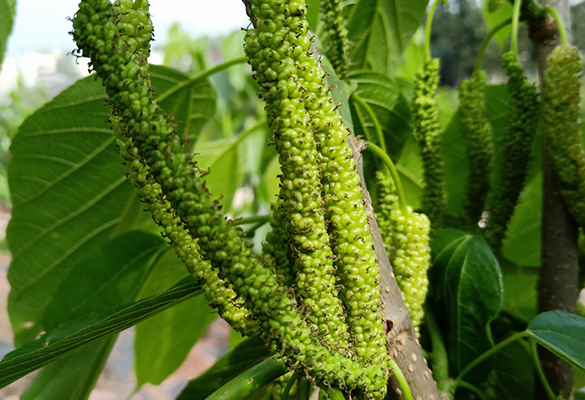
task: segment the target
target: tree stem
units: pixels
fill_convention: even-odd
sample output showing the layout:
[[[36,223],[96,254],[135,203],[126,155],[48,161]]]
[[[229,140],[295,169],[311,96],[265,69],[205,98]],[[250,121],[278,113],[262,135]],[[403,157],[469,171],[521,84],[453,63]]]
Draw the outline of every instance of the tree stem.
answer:
[[[507,19],[496,26],[492,29],[484,39],[481,45],[476,62],[473,73],[475,74],[481,70],[483,61],[487,47],[494,36],[502,29],[507,26],[511,23],[512,19]]]
[[[438,4],[443,1],[443,2],[446,0],[435,0],[428,14],[425,29],[425,34],[424,55],[425,59],[423,60],[426,62],[430,61],[432,57],[431,54],[430,47],[432,23],[435,11]]]
[[[549,158],[548,146],[545,133],[542,137],[543,159],[543,199],[541,263],[538,299],[538,311],[561,310],[569,312],[575,312],[578,289],[578,229],[560,194],[558,178]],[[554,394],[568,398],[572,390],[572,367],[541,346],[538,350],[543,372]],[[545,92],[544,74],[547,64],[546,58],[555,46],[558,38],[555,24],[550,17],[545,21],[530,26],[531,37],[537,53],[541,96]],[[558,10],[557,16],[566,22],[570,21],[569,0],[543,0],[542,4]],[[541,385],[539,380],[535,380],[535,400],[548,400],[549,396]],[[547,128],[545,122],[541,120],[541,128],[544,132]]]

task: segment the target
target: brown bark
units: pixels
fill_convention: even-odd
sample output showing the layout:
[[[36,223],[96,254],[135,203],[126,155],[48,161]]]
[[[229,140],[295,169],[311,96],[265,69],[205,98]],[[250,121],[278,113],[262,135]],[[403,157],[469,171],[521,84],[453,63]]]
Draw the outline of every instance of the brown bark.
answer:
[[[543,192],[542,245],[541,267],[538,298],[538,311],[561,310],[575,313],[578,291],[578,229],[563,200],[559,191],[558,177],[548,156],[546,139],[543,134]],[[539,348],[539,355],[544,372],[554,393],[568,398],[572,390],[572,367],[544,348]],[[546,58],[557,43],[557,30],[553,20],[549,18],[544,23],[531,26],[530,33],[537,52],[539,77],[541,93],[544,93],[543,73],[547,65]],[[570,26],[569,0],[549,0],[543,2],[559,10],[566,27]],[[537,378],[535,384],[535,400],[544,400],[549,399]],[[546,129],[543,120],[540,128]]]

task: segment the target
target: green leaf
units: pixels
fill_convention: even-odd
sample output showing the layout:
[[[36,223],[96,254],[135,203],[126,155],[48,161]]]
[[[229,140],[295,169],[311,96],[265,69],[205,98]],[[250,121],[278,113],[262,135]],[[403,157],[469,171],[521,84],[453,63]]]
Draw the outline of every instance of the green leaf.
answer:
[[[420,146],[413,134],[408,134],[406,138],[404,146],[400,158],[396,164],[396,168],[401,180],[407,203],[415,210],[419,208],[420,204],[420,200],[423,190],[423,171],[422,160],[420,156]]]
[[[539,314],[532,320],[528,326],[527,333],[541,345],[561,358],[582,371],[585,371],[585,318],[573,314],[560,311],[550,311]]]
[[[210,172],[206,179],[207,183],[207,187],[211,193],[217,194],[221,194],[221,204],[224,210],[230,210],[237,189],[241,187],[242,182],[246,168],[246,152],[241,150],[245,148],[245,144],[237,137],[229,137],[229,138],[212,141],[201,141],[197,143],[195,150],[197,157],[198,166],[202,169],[208,169]],[[266,129],[262,126],[256,129]]]
[[[207,330],[212,321],[216,318],[218,314],[212,313],[204,296],[196,296],[138,324],[135,329],[134,344],[135,370],[138,388],[147,382],[158,386],[181,365],[195,344]],[[143,287],[141,295],[145,297],[157,294],[170,288],[173,284],[187,275],[186,267],[173,251],[167,251],[150,270],[148,279]]]
[[[218,359],[214,365],[208,370],[195,379],[191,380],[175,400],[201,400],[205,399],[225,384],[246,370],[257,364],[267,357],[271,354],[262,341],[255,339],[249,339],[244,341],[232,350]]]
[[[0,363],[0,388],[5,386],[17,380],[31,372],[49,363],[94,343],[98,340],[126,329],[162,311],[201,293],[200,286],[190,277],[174,288],[160,295],[154,296],[135,303],[107,317],[93,321],[73,321],[48,334],[42,336],[38,339],[27,343],[18,349],[6,355]]]
[[[438,230],[433,236],[432,246],[443,245],[441,249],[434,250],[435,257],[433,261],[434,275],[443,275],[443,288],[446,314],[449,326],[448,343],[451,374],[455,374],[493,345],[489,331],[489,324],[498,313],[502,300],[502,274],[497,260],[482,237],[471,235],[452,229]],[[472,382],[483,382],[489,373],[489,365],[483,364],[478,368],[474,369],[467,379]],[[445,235],[449,240],[440,237]]]
[[[522,267],[514,264],[507,260],[503,260],[502,265],[504,292],[504,297],[501,311],[505,311],[517,319],[523,321],[527,324],[537,313],[537,302],[539,269],[531,267]]]
[[[347,26],[349,40],[354,43],[350,50],[351,59],[356,69],[369,69],[383,73],[390,76],[394,73],[399,62],[403,51],[407,48],[412,37],[420,25],[426,12],[428,0],[353,0],[344,10],[347,14]]]
[[[76,324],[96,315],[106,315],[120,309],[120,306],[130,304],[135,298],[144,280],[154,255],[160,252],[161,246],[168,246],[160,236],[139,231],[122,234],[94,251],[73,268],[72,274],[64,280],[48,308],[43,320],[49,335],[62,324],[71,321]],[[115,336],[65,358],[44,368],[24,394],[26,399],[48,399],[57,398],[86,399],[98,378],[115,341]]]
[[[20,400],[49,400],[56,399],[79,400],[87,400],[92,391],[116,340],[116,336],[112,336],[97,343],[83,350],[58,360],[43,368],[23,394]]]
[[[114,137],[105,121],[110,115],[110,111],[103,101],[106,92],[92,76],[77,82],[31,116],[22,125],[12,144],[12,160],[7,171],[13,206],[12,218],[7,230],[7,241],[14,256],[7,276],[11,284],[9,311],[17,346],[33,338],[45,328],[42,322],[43,316],[54,294],[75,265],[88,254],[114,236],[132,228],[138,219],[148,217],[130,185],[125,182],[126,169],[114,146]],[[200,88],[185,85],[161,104],[166,111],[177,112],[177,121],[194,133],[201,118],[189,111],[189,106],[204,109],[209,99],[204,90],[201,98],[194,92]],[[153,83],[160,92],[166,92],[189,78],[185,75],[167,68],[152,66]],[[201,85],[209,85],[208,81],[201,81]]]
[[[410,112],[409,105],[394,81],[382,73],[361,70],[352,72],[350,76],[352,83],[357,83],[357,89],[353,92],[370,106],[383,131],[385,140],[389,153],[393,160],[398,160],[407,137],[412,131],[410,124]],[[366,111],[362,109],[356,102],[351,101],[351,109],[352,119],[357,122],[354,125],[354,135],[367,137],[366,130],[375,136],[374,123]],[[379,144],[376,137],[373,142]]]
[[[518,203],[508,227],[505,240],[503,242],[503,255],[511,261],[520,265],[536,267],[540,266],[541,260],[541,227],[542,205],[542,173],[538,172],[525,186],[519,197]]]
[[[533,398],[534,382],[534,362],[530,353],[523,342],[515,342],[506,346],[505,350],[497,352],[495,356],[494,372],[495,374],[495,396],[493,398],[500,400],[523,400]]]
[[[489,1],[484,1],[484,5],[482,8],[482,14],[489,30],[490,30],[506,20],[511,18],[513,13],[513,6],[507,1],[503,1],[500,9],[493,13],[488,12],[488,5]],[[507,40],[510,37],[512,29],[510,23],[508,26],[502,29],[496,34],[492,40],[494,40],[502,51],[506,50]]]
[[[0,68],[2,65],[3,59],[6,48],[7,42],[12,30],[14,19],[16,4],[16,0],[0,0]]]

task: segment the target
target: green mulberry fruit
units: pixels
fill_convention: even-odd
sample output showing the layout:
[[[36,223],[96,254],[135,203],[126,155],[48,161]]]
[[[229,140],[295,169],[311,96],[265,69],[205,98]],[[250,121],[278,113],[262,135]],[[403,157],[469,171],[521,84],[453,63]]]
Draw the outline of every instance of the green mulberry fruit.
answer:
[[[377,188],[377,205],[375,211],[376,220],[389,258],[391,261],[395,253],[392,239],[394,231],[394,227],[392,217],[392,211],[399,208],[399,200],[396,194],[396,189],[393,181],[389,174],[378,171],[376,172]]]
[[[412,321],[415,332],[419,334],[420,326],[424,316],[424,311],[423,307],[428,289],[428,281],[427,272],[430,266],[430,252],[429,241],[430,223],[426,215],[413,212],[409,206],[404,214],[398,207],[393,210],[391,215],[394,231],[392,238],[393,255],[391,261],[396,279]]]
[[[115,115],[121,119],[119,131],[132,141],[132,155],[138,156],[137,160],[150,168],[149,175],[160,187],[164,196],[201,249],[201,258],[206,260],[233,285],[234,291],[245,299],[246,304],[260,323],[260,333],[272,349],[281,353],[291,369],[302,370],[320,382],[327,382],[348,391],[359,390],[368,398],[381,398],[385,390],[386,374],[378,365],[362,365],[339,353],[332,353],[319,342],[312,327],[298,310],[273,271],[262,264],[251,252],[251,244],[243,240],[241,232],[234,229],[221,213],[218,203],[212,199],[201,178],[204,172],[198,169],[195,162],[182,141],[173,118],[164,113],[156,100],[149,76],[146,60],[128,43],[123,40],[125,33],[118,32],[113,15],[119,15],[108,1],[83,0],[74,22],[74,36],[83,55],[90,56],[94,70],[102,79]]]
[[[438,228],[443,224],[444,208],[443,196],[444,188],[444,166],[441,154],[442,131],[439,122],[439,117],[436,93],[439,82],[439,59],[431,59],[422,66],[417,73],[415,79],[414,99],[412,105],[412,110],[414,126],[414,133],[420,144],[423,167],[424,190],[421,200],[421,209],[429,218],[433,227]]]
[[[430,266],[430,255],[429,238],[430,224],[428,218],[423,214],[414,213],[409,206],[404,213],[400,207],[394,183],[390,176],[381,172],[377,172],[378,196],[378,204],[376,212],[376,217],[393,270],[396,280],[409,313],[416,333],[420,334],[420,327],[424,314],[423,306],[428,289],[428,283],[427,272]]]
[[[585,151],[582,144],[582,137],[579,125],[580,103],[580,91],[581,87],[580,76],[583,65],[581,57],[576,47],[567,45],[558,45],[547,58],[547,67],[544,72],[543,124],[543,134],[549,147],[550,156],[559,178],[560,190],[564,200],[578,225],[584,228],[585,224]]]
[[[119,117],[112,117],[111,121],[113,130],[117,138],[117,147],[129,168],[127,180],[139,189],[139,197],[146,205],[146,211],[150,212],[153,218],[161,227],[163,236],[169,239],[176,253],[196,279],[201,282],[204,293],[211,306],[218,309],[221,316],[235,329],[248,336],[256,336],[258,331],[251,312],[246,308],[244,300],[235,293],[232,285],[220,277],[217,270],[201,258],[201,252],[198,245],[163,194],[161,187],[151,176],[149,167],[143,163],[137,155],[138,151],[133,145],[132,140],[123,135]]]
[[[505,53],[502,58],[508,79],[507,85],[511,96],[511,102],[509,107],[505,132],[502,145],[502,159],[500,163],[497,183],[488,196],[486,209],[489,213],[486,229],[484,234],[488,243],[495,254],[501,253],[502,242],[505,236],[508,223],[512,216],[526,177],[531,150],[538,122],[540,103],[535,86],[527,81],[522,68],[516,57],[513,53]]]
[[[491,166],[494,151],[491,125],[485,107],[486,74],[482,71],[477,71],[470,79],[462,81],[459,88],[459,118],[461,125],[462,133],[466,143],[469,166],[470,171],[467,186],[464,208],[464,220],[466,228],[474,231],[478,229],[478,225],[485,207],[485,201],[490,188]]]
[[[269,126],[274,130],[274,138],[281,168],[280,183],[280,199],[286,221],[287,236],[290,242],[295,273],[297,294],[302,304],[308,308],[309,320],[319,328],[319,333],[331,348],[339,346],[339,350],[349,355],[347,326],[344,319],[342,304],[337,294],[332,251],[325,221],[317,148],[309,117],[304,107],[306,90],[299,74],[291,75],[288,68],[296,68],[295,63],[309,51],[311,43],[308,39],[308,24],[301,18],[305,7],[293,2],[299,7],[295,15],[286,8],[281,14],[268,9],[265,2],[253,2],[258,28],[247,32],[246,39],[246,53],[255,72],[255,77],[265,91],[260,94],[266,101]],[[270,67],[262,64],[270,59]],[[277,25],[280,16],[284,21]],[[282,41],[289,45],[285,49]],[[315,75],[314,80],[321,78]]]
[[[280,152],[284,163],[298,163],[299,168],[307,167],[305,173],[319,174],[323,189],[318,190],[320,184],[314,183],[312,195],[315,209],[320,211],[323,206],[317,203],[324,201],[330,240],[341,285],[340,295],[347,310],[346,322],[349,326],[357,353],[361,360],[385,366],[388,360],[381,311],[380,289],[378,284],[380,277],[358,175],[354,158],[347,141],[349,134],[330,96],[330,90],[324,78],[326,74],[310,49],[311,45],[305,14],[305,2],[273,3],[266,1],[254,1],[259,29],[248,31],[246,39],[246,51],[251,55],[250,63],[256,72],[256,78],[265,91],[260,95],[268,100],[269,121],[279,128],[277,139],[288,153]],[[283,140],[282,133],[289,135],[294,141]],[[295,132],[282,132],[282,128],[299,129]],[[289,178],[296,177],[293,170],[289,170]],[[312,149],[316,139],[317,155]],[[314,170],[315,159],[320,167]],[[318,233],[325,238],[326,230]],[[285,21],[282,28],[278,21]],[[299,203],[306,200],[301,196]]]
[[[270,223],[272,230],[266,236],[266,240],[263,246],[263,257],[267,266],[274,269],[276,273],[280,276],[285,287],[291,287],[295,281],[295,272],[291,262],[292,254],[290,250],[290,244],[288,239],[286,222],[282,208],[282,202],[281,199],[271,202],[271,210]]]
[[[346,79],[349,69],[349,56],[348,52],[349,48],[348,34],[342,13],[341,0],[322,0],[320,5],[321,9],[321,13],[324,23],[326,36],[325,41],[326,45],[325,52],[339,78]]]

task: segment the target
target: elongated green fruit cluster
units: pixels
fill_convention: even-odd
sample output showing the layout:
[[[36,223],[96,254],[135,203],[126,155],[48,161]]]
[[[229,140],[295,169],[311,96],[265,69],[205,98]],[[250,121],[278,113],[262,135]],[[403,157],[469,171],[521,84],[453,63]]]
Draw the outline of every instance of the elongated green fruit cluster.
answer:
[[[311,42],[307,35],[308,24],[305,18],[305,4],[301,1],[273,4],[269,1],[253,1],[258,29],[249,31],[246,40],[246,48],[258,80],[265,92],[260,95],[267,99],[269,114],[281,114],[273,119],[277,127],[289,130],[301,127],[303,132],[296,132],[295,142],[284,142],[280,133],[276,132],[277,141],[292,148],[286,150],[289,154],[280,161],[284,163],[299,162],[308,171],[307,165],[314,165],[312,148],[315,139],[319,153],[319,169],[313,171],[321,176],[323,197],[337,272],[342,287],[340,295],[347,310],[347,320],[358,356],[365,362],[371,361],[386,366],[387,356],[380,307],[379,271],[362,196],[360,182],[352,152],[347,142],[349,134],[331,98],[323,70],[317,59],[310,51]],[[315,200],[320,197],[315,184],[312,195]],[[302,154],[301,159],[294,159],[298,154]]]
[[[250,311],[244,307],[244,300],[236,295],[231,284],[219,276],[218,271],[211,268],[207,262],[200,262],[199,247],[162,193],[161,185],[154,180],[150,169],[139,156],[139,150],[132,139],[124,135],[129,135],[128,124],[121,115],[123,108],[114,106],[113,128],[118,136],[117,144],[120,151],[130,169],[129,181],[139,188],[141,197],[148,205],[154,219],[163,229],[163,234],[168,237],[180,257],[194,276],[201,280],[208,300],[234,328],[246,334],[254,335],[257,330]],[[134,9],[132,1],[117,2],[115,8],[107,1],[82,2],[74,22],[74,36],[82,48],[85,55],[92,55],[106,61],[108,58],[121,59],[123,55],[127,60],[136,59],[131,65],[138,67],[146,62],[149,51],[149,43],[152,33],[152,27],[148,12],[148,3],[144,2],[142,8]],[[92,62],[96,71],[113,71],[112,64],[105,64],[103,68],[99,60]],[[115,45],[119,46],[120,55],[114,50],[109,55],[106,49],[113,49]],[[106,75],[105,84],[118,77]],[[115,71],[123,76],[128,76],[127,71],[122,70]],[[132,103],[133,96],[128,94],[128,103]],[[118,91],[110,88],[110,94]],[[113,47],[107,40],[114,42]]]
[[[512,216],[519,196],[522,190],[527,172],[531,149],[537,127],[540,107],[540,102],[535,86],[527,81],[522,68],[515,55],[511,52],[503,54],[503,63],[508,79],[507,85],[511,96],[511,102],[509,106],[505,132],[502,145],[502,157],[497,183],[489,194],[486,207],[489,212],[489,216],[485,232],[486,239],[493,252],[499,255],[509,221]]]
[[[189,272],[202,283],[206,298],[212,307],[218,309],[221,316],[235,329],[249,336],[256,336],[258,331],[251,312],[245,305],[244,300],[235,293],[231,284],[220,277],[218,271],[206,261],[201,258],[201,251],[198,245],[163,194],[160,184],[153,180],[149,167],[143,163],[138,155],[138,150],[133,144],[131,139],[124,135],[121,122],[119,117],[111,117],[112,128],[117,138],[117,146],[129,169],[127,180],[139,189],[139,197],[146,205],[146,211],[152,212],[152,217],[163,230],[162,235],[169,239],[176,253],[186,266]]]
[[[430,248],[429,243],[430,223],[426,215],[413,212],[409,206],[405,214],[398,208],[393,209],[391,217],[393,221],[394,231],[392,238],[394,253],[392,264],[397,282],[410,315],[415,332],[419,334],[420,326],[424,316],[424,311],[423,307],[428,289],[428,281],[427,272],[430,266]]]
[[[393,245],[394,226],[392,216],[392,211],[399,208],[399,200],[396,194],[396,189],[393,181],[389,174],[378,171],[376,172],[377,186],[377,194],[378,200],[375,212],[376,219],[388,256],[391,261],[394,258],[395,252]]]
[[[543,133],[549,146],[551,159],[559,178],[560,191],[566,204],[579,226],[585,227],[585,151],[582,144],[582,138],[579,126],[581,76],[581,71],[583,66],[582,59],[576,47],[567,45],[558,45],[547,58],[547,67],[544,72],[544,79],[545,87],[543,103],[544,122]]]
[[[441,148],[442,134],[439,120],[438,105],[436,99],[436,93],[439,82],[439,59],[432,59],[423,65],[416,74],[414,96],[412,108],[415,135],[421,147],[421,153],[423,164],[424,191],[421,200],[421,207],[423,211],[429,218],[433,227],[440,227],[443,221],[444,211],[443,193],[444,189],[444,166],[441,154]]]
[[[420,334],[420,326],[424,316],[423,306],[425,301],[429,283],[427,273],[430,266],[430,249],[429,242],[430,222],[424,214],[415,213],[409,206],[405,213],[399,208],[399,202],[394,183],[389,175],[377,171],[378,195],[378,204],[376,210],[376,217],[398,285],[412,321],[415,332]]]
[[[462,133],[466,143],[470,174],[468,180],[464,208],[464,219],[466,227],[471,230],[477,230],[479,221],[485,208],[485,201],[490,188],[491,166],[494,150],[491,124],[487,116],[485,105],[486,76],[484,71],[479,71],[474,73],[470,79],[462,81],[459,88],[459,118],[461,125]]]
[[[271,210],[270,223],[272,230],[266,236],[266,240],[263,246],[263,256],[267,267],[273,268],[282,280],[284,286],[289,287],[294,284],[296,276],[293,263],[291,263],[292,256],[291,249],[287,234],[287,226],[282,207],[282,202],[279,198],[271,203]]]
[[[340,346],[340,350],[349,355],[349,337],[343,314],[343,308],[337,293],[330,240],[325,221],[317,148],[314,135],[310,125],[310,118],[304,107],[305,93],[300,76],[291,76],[290,70],[298,69],[294,64],[307,55],[311,43],[308,39],[308,23],[303,20],[304,6],[299,3],[287,4],[299,6],[294,14],[284,3],[269,10],[270,2],[253,2],[258,28],[247,32],[245,49],[256,78],[264,90],[259,96],[265,98],[269,125],[274,131],[274,138],[282,172],[280,178],[282,207],[286,221],[287,235],[291,244],[295,269],[297,274],[296,283],[298,297],[304,306],[308,307],[308,317],[319,329],[319,333],[331,347]],[[313,82],[321,78],[314,74]]]
[[[326,44],[325,53],[332,64],[337,75],[342,79],[346,79],[349,71],[349,42],[347,36],[348,34],[342,13],[341,0],[322,0],[320,5],[321,9],[321,15],[323,19],[326,33]]]
[[[199,170],[178,135],[176,123],[161,110],[153,94],[154,90],[150,82],[146,60],[131,46],[132,42],[123,40],[124,33],[118,32],[112,6],[107,0],[83,0],[74,22],[74,36],[83,54],[90,57],[94,69],[102,79],[115,114],[121,117],[120,131],[128,135],[137,151],[139,159],[149,167],[153,180],[160,185],[165,197],[201,248],[202,258],[208,260],[233,286],[236,293],[246,299],[246,304],[259,321],[262,335],[272,348],[281,352],[291,368],[303,370],[320,382],[327,382],[348,391],[359,390],[367,398],[382,398],[385,390],[386,374],[377,366],[364,366],[338,353],[332,353],[315,338],[313,329],[296,309],[296,304],[287,294],[274,272],[260,263],[250,250],[251,245],[243,240],[239,231],[233,229],[220,212],[217,202],[212,199],[201,178],[203,172]]]

